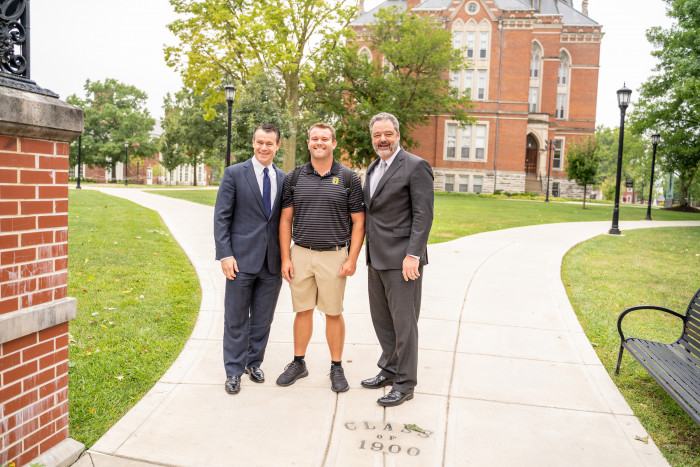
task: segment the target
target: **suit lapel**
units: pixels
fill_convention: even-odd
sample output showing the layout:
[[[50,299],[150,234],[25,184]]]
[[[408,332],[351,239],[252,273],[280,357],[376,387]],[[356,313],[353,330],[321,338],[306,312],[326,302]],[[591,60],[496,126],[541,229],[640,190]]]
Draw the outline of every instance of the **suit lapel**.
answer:
[[[372,173],[381,159],[378,158],[369,165],[366,173],[365,182],[363,189],[365,202],[365,205],[368,206],[371,204],[370,191],[370,181]]]
[[[256,177],[252,162],[250,159],[244,163],[244,172],[245,178],[262,212],[266,216],[261,193]]]

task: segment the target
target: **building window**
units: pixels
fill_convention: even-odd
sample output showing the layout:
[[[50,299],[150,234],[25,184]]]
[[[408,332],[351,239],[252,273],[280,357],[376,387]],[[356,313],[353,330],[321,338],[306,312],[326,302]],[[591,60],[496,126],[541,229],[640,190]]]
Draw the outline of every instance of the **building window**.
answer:
[[[478,194],[482,193],[483,185],[483,176],[473,176],[472,191],[474,193]]]
[[[555,197],[559,197],[560,195],[560,183],[558,182],[553,182],[552,187],[552,196]]]
[[[363,60],[368,63],[372,61],[372,56],[371,52],[367,47],[363,47],[358,53],[358,56]]]
[[[459,178],[459,184],[458,191],[464,193],[468,193],[469,177],[468,175],[460,175]]]
[[[454,182],[455,176],[452,174],[446,174],[445,177],[445,191],[448,192],[453,192],[454,190]]]
[[[483,60],[487,59],[488,48],[489,42],[489,33],[483,31],[479,33],[479,59]]]
[[[475,14],[479,11],[479,7],[476,2],[469,2],[466,6],[466,10],[469,14],[473,15]]]
[[[552,166],[555,169],[562,169],[562,160],[563,144],[563,140],[559,139],[554,140]]]
[[[487,70],[478,70],[477,75],[476,100],[486,100],[486,88],[487,74]]]
[[[540,0],[531,0],[531,4],[532,8],[538,10],[539,8]]]
[[[460,31],[454,31],[453,34],[453,47],[456,49],[461,49],[462,47],[462,32]]]
[[[486,142],[486,125],[475,125],[476,130],[475,133],[475,142],[474,146],[475,148],[475,152],[474,159],[479,160],[485,160]]]
[[[457,128],[457,124],[447,124],[447,147],[445,157],[447,159],[455,159],[456,155]]]
[[[487,131],[487,125],[483,124],[478,124],[464,127],[460,127],[455,123],[447,123],[446,130],[446,141],[444,158],[448,160],[455,160],[458,156],[460,160],[485,161],[486,157]]]
[[[462,128],[462,136],[461,140],[462,142],[460,155],[461,159],[469,159],[470,149],[471,151],[472,127],[468,126]]]
[[[568,57],[566,53],[562,52],[559,57],[558,80],[558,85],[566,85],[568,81],[569,69],[570,69]]]
[[[538,94],[539,88],[537,87],[530,87],[529,90],[529,101],[528,99],[529,107],[529,112],[532,113],[537,113],[538,111]]]
[[[473,83],[474,77],[474,70],[470,69],[466,70],[464,70],[465,82],[465,87],[464,91],[465,91],[471,100],[474,98],[473,91],[474,87]]]
[[[475,32],[467,32],[466,35],[466,56],[471,59],[474,58],[475,40]]]
[[[453,89],[460,90],[460,72],[458,71],[451,71],[450,74],[450,85]]]
[[[556,119],[564,119],[566,115],[566,101],[567,95],[564,93],[557,93]]]
[[[205,174],[204,165],[202,164],[200,164],[197,169],[197,180],[200,181],[205,182]]]
[[[537,43],[533,43],[531,51],[530,72],[530,78],[534,79],[539,78],[539,74],[542,51],[540,47]]]

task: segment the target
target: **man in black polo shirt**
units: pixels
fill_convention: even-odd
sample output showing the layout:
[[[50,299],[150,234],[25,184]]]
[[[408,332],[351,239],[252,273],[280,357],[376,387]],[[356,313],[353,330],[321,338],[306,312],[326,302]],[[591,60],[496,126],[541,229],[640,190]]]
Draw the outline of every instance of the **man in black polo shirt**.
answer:
[[[281,275],[290,285],[295,316],[294,327],[294,359],[276,381],[279,386],[288,386],[308,374],[304,358],[313,330],[313,311],[316,307],[326,315],[326,336],[331,356],[330,380],[333,392],[343,392],[349,389],[341,364],[345,335],[345,325],[342,315],[346,277],[355,274],[357,261],[364,237],[365,212],[361,182],[354,172],[343,170],[342,165],[333,159],[333,151],[337,144],[333,127],[323,123],[316,123],[309,128],[307,142],[311,157],[310,162],[303,166],[293,189],[291,173],[285,180],[279,234],[282,260]],[[351,176],[350,193],[346,192],[344,180],[345,176]],[[294,246],[289,250],[293,238]]]

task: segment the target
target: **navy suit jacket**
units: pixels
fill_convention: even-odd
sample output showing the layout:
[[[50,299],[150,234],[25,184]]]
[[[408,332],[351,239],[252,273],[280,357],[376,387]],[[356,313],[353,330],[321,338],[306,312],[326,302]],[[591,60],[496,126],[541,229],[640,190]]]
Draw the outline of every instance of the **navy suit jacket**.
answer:
[[[218,191],[214,216],[214,232],[217,260],[232,256],[235,258],[240,272],[255,274],[261,270],[265,256],[271,273],[281,273],[281,260],[279,240],[279,228],[281,208],[281,200],[283,185],[286,176],[283,171],[273,165],[276,174],[277,192],[272,204],[272,212],[268,220],[263,204],[262,195],[254,171],[251,159],[226,168]]]

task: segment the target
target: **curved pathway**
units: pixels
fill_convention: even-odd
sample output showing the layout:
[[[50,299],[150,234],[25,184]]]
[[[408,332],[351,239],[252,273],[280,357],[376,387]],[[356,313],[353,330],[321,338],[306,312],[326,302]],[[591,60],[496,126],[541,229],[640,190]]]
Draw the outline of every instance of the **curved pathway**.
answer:
[[[375,404],[382,391],[360,388],[359,380],[377,374],[376,361],[381,352],[369,316],[366,290],[367,272],[362,263],[347,285],[344,314],[348,331],[343,363],[352,390],[342,394],[332,393],[328,377],[330,361],[320,312],[315,314],[315,331],[306,357],[310,375],[285,389],[273,382],[292,356],[292,314],[289,288],[283,285],[264,364],[267,382],[257,385],[244,376],[240,395],[225,394],[222,352],[224,279],[214,258],[213,208],[130,189],[100,189],[158,211],[196,269],[202,288],[202,303],[197,324],[181,355],[151,391],[75,464],[80,466],[155,465],[182,466],[390,466],[615,465],[619,466],[668,465],[656,447],[634,438],[648,436],[606,372],[582,330],[567,297],[560,276],[561,259],[576,244],[607,231],[610,222],[550,224],[488,232],[430,246],[430,263],[425,270],[423,300],[420,323],[419,383],[414,400],[389,410]],[[700,222],[638,222],[621,222],[621,229],[687,225],[700,227]],[[422,434],[404,429],[404,424],[415,424],[426,431]]]

